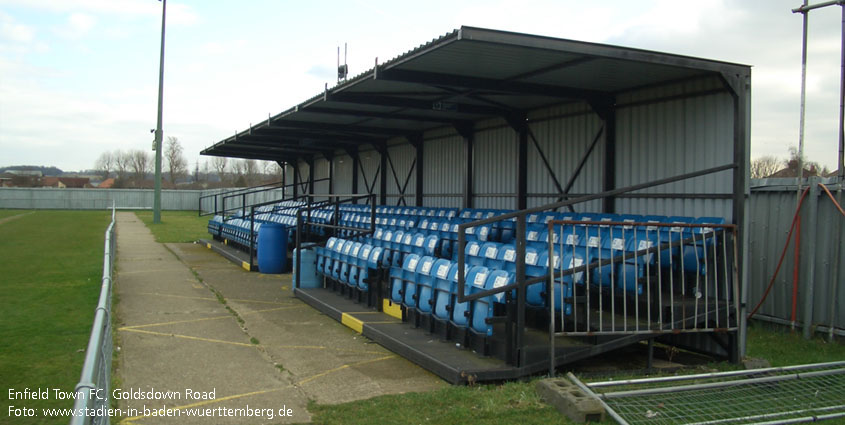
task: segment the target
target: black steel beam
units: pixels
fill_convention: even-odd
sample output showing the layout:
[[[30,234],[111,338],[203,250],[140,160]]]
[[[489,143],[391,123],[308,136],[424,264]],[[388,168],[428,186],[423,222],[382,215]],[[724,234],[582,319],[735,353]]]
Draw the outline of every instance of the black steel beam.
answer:
[[[309,168],[308,177],[308,193],[313,195],[314,191],[314,182],[315,178],[314,167],[314,156],[310,156],[306,158],[306,162]],[[314,200],[309,196],[308,200],[309,204]]]
[[[441,117],[426,115],[413,114],[405,112],[386,112],[364,111],[357,109],[353,110],[349,109],[320,107],[310,107],[304,112],[359,117],[378,118],[422,122],[427,122],[447,124],[455,124],[470,123],[470,121],[462,120],[458,120],[446,117]]]
[[[459,125],[455,127],[456,131],[463,137],[464,142],[465,170],[463,178],[463,197],[462,208],[472,208],[474,196],[473,191],[473,157],[474,127],[471,125]]]
[[[341,132],[349,134],[362,134],[366,136],[367,134],[387,136],[402,136],[407,133],[407,130],[396,128],[382,127],[364,126],[349,124],[339,124],[319,122],[298,121],[294,120],[285,119],[275,121],[269,126],[260,127],[263,129],[277,129],[281,130],[294,129],[309,129],[323,131],[330,131]]]
[[[300,177],[299,168],[299,163],[298,158],[292,163],[292,172],[294,181],[293,184],[293,198],[298,198],[299,188]]]
[[[431,110],[473,115],[490,116],[503,116],[509,114],[510,111],[489,106],[460,103],[437,100],[425,100],[385,96],[365,95],[350,93],[340,93],[331,95],[330,100],[339,102],[398,107],[413,109]]]
[[[379,72],[378,78],[380,79],[438,86],[456,87],[461,89],[482,90],[490,90],[505,93],[529,94],[568,99],[597,99],[609,96],[609,93],[599,91],[554,85],[520,82],[509,80],[493,79],[452,74],[393,69]]]
[[[415,185],[415,204],[418,208],[423,206],[424,180],[424,161],[424,143],[421,136],[414,145],[415,149],[415,162],[412,167],[412,169],[416,168]]]
[[[528,135],[528,128],[526,114],[514,114],[507,117],[508,124],[516,131],[518,136],[517,143],[517,156],[516,161],[517,173],[516,206],[516,210],[522,210],[527,208],[527,177]]]
[[[358,178],[360,163],[360,161],[358,153],[357,148],[346,151],[352,159],[352,173],[351,178],[352,186],[351,190],[353,194],[358,194]],[[357,204],[357,199],[353,199],[353,203]]]
[[[374,137],[367,137],[335,130],[326,131],[322,131],[315,129],[282,129],[278,127],[269,127],[265,127],[255,128],[251,134],[239,137],[248,139],[253,138],[271,141],[279,140],[300,143],[304,140],[330,141],[342,146],[350,146],[362,143],[369,143]]]
[[[605,139],[604,160],[603,191],[608,192],[616,189],[616,171],[617,167],[616,154],[616,109],[612,105],[608,110],[605,119]],[[615,196],[608,196],[602,200],[602,208],[604,213],[615,213]]]
[[[387,167],[387,162],[389,154],[387,148],[383,147],[382,149],[378,150],[380,155],[380,167],[379,165],[380,172],[379,181],[380,185],[379,190],[379,205],[386,205],[387,183],[387,175],[386,171]]]

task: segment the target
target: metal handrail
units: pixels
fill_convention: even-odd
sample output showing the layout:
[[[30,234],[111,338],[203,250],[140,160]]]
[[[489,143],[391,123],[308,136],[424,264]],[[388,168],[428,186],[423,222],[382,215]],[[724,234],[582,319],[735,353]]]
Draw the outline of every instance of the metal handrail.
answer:
[[[111,376],[112,344],[111,309],[115,246],[115,205],[113,200],[111,221],[105,233],[105,240],[103,270],[100,295],[86,352],[79,383],[74,387],[77,394],[70,425],[109,424],[110,420],[108,413],[110,380]],[[105,411],[99,411],[101,406],[106,407]],[[97,416],[97,413],[106,413],[102,416]]]
[[[284,183],[283,181],[278,181],[250,187],[246,188],[240,188],[218,193],[200,196],[199,200],[198,211],[199,216],[201,216],[213,214],[217,214],[218,211],[216,203],[216,197],[221,196],[225,196],[233,194],[237,192],[246,191],[256,188],[271,186],[275,186],[272,188],[280,188],[278,187],[274,187]],[[202,201],[211,197],[215,197],[215,207],[213,213],[203,214],[202,211]],[[282,186],[287,187],[288,185]]]
[[[526,222],[527,215],[570,206],[584,202],[602,199],[640,190],[738,168],[738,163],[729,163],[723,165],[647,182],[575,198],[478,220],[459,224],[457,245],[458,253],[458,272],[456,302],[460,303],[472,301],[487,296],[502,293],[509,299],[511,290],[517,289],[516,312],[509,308],[508,313],[516,324],[516,336],[511,333],[511,326],[507,327],[507,353],[521,353],[516,355],[520,357],[524,343],[526,294],[527,283],[525,274]],[[466,285],[465,276],[466,268],[464,247],[466,243],[466,229],[502,221],[508,219],[516,219],[515,233],[516,239],[516,262],[514,283],[489,290],[466,295],[465,290]],[[522,358],[511,359],[509,354],[508,362],[521,367]]]
[[[360,199],[369,199],[370,209],[370,229],[363,229],[355,228],[363,234],[370,234],[375,232],[375,194],[359,194],[343,195],[331,194],[329,195],[323,195],[335,200],[325,205],[317,206],[308,206],[297,211],[296,240],[296,251],[297,253],[294,268],[297,272],[293,284],[295,288],[299,288],[301,279],[301,258],[302,228],[306,224],[334,229],[345,228],[338,225],[340,219],[339,214],[339,208],[340,204],[359,200]],[[310,212],[315,209],[324,208],[329,205],[335,208],[335,212],[333,219],[333,224],[314,223],[310,221]],[[308,212],[307,216],[303,214]]]
[[[221,198],[222,205],[221,206],[221,212],[224,213],[230,210],[235,210],[239,208],[245,216],[247,206],[246,201],[247,194],[248,195],[265,192],[277,189],[285,189],[289,187],[294,187],[302,183],[292,183],[286,185],[275,187],[270,187],[262,189],[253,190],[235,194],[226,195]],[[235,197],[241,197],[241,206],[227,209],[226,207],[227,199],[237,198]],[[316,195],[312,194],[301,194],[303,195],[294,196],[293,199],[304,197],[312,197]],[[252,204],[249,206],[256,206],[265,205],[269,203],[279,202],[277,201],[271,201],[261,204]],[[320,179],[315,179],[314,182],[328,181],[330,178],[322,178]],[[281,198],[285,198],[284,192]]]

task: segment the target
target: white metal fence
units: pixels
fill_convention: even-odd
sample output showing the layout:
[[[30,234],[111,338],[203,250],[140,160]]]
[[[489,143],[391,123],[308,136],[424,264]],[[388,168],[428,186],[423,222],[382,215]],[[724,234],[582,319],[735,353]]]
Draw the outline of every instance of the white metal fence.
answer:
[[[110,421],[109,410],[111,369],[113,344],[112,339],[111,313],[114,261],[114,256],[116,248],[115,231],[115,209],[113,204],[112,209],[112,220],[105,233],[105,243],[102,280],[100,295],[79,383],[75,387],[77,397],[74,406],[73,416],[70,421],[71,425],[104,424],[108,425]]]
[[[151,209],[153,205],[154,190],[150,189],[67,189],[45,188],[0,188],[0,209],[46,209],[101,210],[110,208],[114,202],[118,209]],[[214,191],[192,190],[162,190],[161,200],[162,210],[196,210],[200,196]]]

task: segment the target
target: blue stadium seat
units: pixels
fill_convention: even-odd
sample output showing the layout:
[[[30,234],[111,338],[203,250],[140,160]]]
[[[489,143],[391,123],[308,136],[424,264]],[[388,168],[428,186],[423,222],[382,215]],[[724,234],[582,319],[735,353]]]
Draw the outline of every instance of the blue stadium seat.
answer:
[[[493,302],[503,303],[504,297],[504,293],[501,293],[480,298],[474,301],[474,305],[472,311],[472,329],[477,332],[488,336],[492,336],[493,330],[491,325],[487,323],[487,319],[492,317],[494,311]],[[470,293],[473,294],[485,290],[493,289],[505,286],[512,283],[512,277],[506,272],[502,270],[495,270],[490,272],[484,281],[479,285],[478,279],[473,280]]]

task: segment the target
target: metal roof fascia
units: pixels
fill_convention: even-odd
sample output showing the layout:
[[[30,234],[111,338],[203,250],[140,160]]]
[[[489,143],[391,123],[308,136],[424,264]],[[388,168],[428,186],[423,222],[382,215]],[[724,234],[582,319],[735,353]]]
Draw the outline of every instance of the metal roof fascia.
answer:
[[[689,56],[652,51],[648,50],[565,39],[473,27],[461,26],[462,39],[476,41],[521,46],[546,50],[562,51],[590,56],[594,56],[631,61],[650,63],[718,72],[746,72],[751,66],[742,64],[698,58]]]

